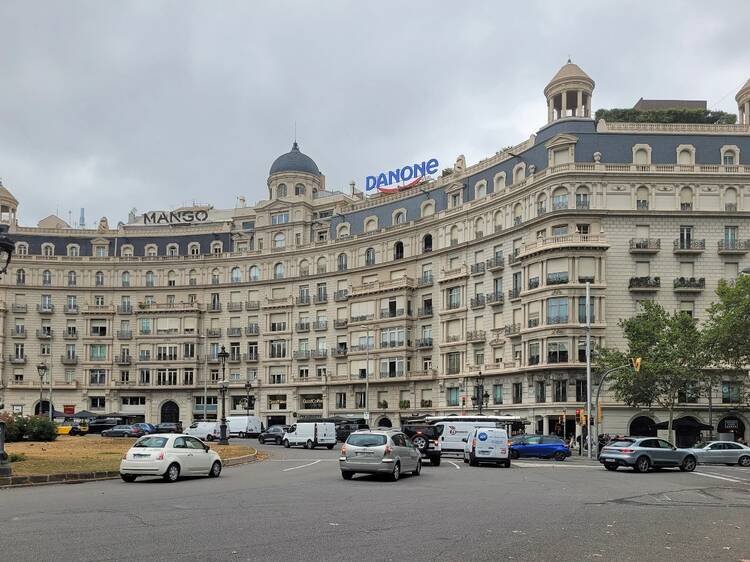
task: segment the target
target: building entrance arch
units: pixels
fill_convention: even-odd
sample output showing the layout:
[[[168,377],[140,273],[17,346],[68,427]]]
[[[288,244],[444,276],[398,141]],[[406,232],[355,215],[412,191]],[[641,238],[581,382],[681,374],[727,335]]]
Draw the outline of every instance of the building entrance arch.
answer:
[[[161,412],[160,419],[162,423],[175,423],[179,422],[179,406],[175,402],[170,400],[161,405]]]

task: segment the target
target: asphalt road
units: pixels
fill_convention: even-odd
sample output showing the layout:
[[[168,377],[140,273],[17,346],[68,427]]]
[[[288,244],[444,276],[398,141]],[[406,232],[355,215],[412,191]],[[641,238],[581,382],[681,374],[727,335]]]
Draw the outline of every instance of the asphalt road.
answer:
[[[511,469],[467,466],[457,459],[434,468],[426,464],[420,477],[406,476],[394,483],[367,476],[344,482],[337,467],[338,451],[266,448],[272,455],[266,462],[227,468],[220,479],[190,479],[171,484],[146,479],[130,484],[117,480],[81,484],[0,490],[0,560],[16,561],[193,560],[572,560],[750,560],[750,468],[702,466],[693,474],[670,470],[641,474],[623,470],[613,473],[574,458],[559,464],[551,461],[516,461]]]

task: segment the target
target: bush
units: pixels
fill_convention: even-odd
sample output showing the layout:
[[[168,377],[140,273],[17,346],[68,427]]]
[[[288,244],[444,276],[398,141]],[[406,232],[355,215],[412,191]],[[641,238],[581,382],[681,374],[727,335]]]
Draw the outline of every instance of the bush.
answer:
[[[57,436],[57,425],[47,417],[43,416],[33,416],[28,418],[27,423],[26,438],[31,441],[54,441]]]
[[[614,108],[612,109],[598,109],[595,115],[596,121],[603,119],[607,122],[634,122],[657,123],[720,124],[736,124],[737,115],[715,110],[689,109],[671,109],[642,111],[630,108]]]
[[[26,432],[27,426],[27,419],[21,416],[16,415],[12,415],[8,413],[2,413],[0,416],[0,420],[4,421],[6,425],[6,442],[14,442],[22,440]]]
[[[10,453],[8,457],[9,462],[13,463],[14,462],[20,462],[26,460],[26,456],[22,453]]]

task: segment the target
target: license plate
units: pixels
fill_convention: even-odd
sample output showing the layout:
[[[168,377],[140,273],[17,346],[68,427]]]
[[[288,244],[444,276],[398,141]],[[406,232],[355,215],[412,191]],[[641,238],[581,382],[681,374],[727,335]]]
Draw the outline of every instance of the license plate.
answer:
[[[605,458],[604,461],[607,462],[616,462],[616,460],[611,458]]]
[[[136,458],[148,458],[151,456],[148,454],[134,454],[133,456]]]
[[[372,456],[374,453],[371,451],[359,451],[355,453],[357,454],[355,455],[362,456]]]

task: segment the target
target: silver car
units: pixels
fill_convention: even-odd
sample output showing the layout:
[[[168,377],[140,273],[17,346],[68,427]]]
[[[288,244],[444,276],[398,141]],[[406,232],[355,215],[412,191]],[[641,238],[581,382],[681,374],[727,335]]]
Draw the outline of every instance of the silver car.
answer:
[[[395,430],[378,429],[374,430],[361,430],[351,433],[342,447],[339,460],[342,477],[348,481],[357,473],[384,474],[389,475],[391,480],[397,481],[402,473],[410,472],[417,477],[421,471],[421,453],[402,432]]]
[[[730,465],[736,464],[745,467],[750,467],[750,447],[730,441],[711,441],[696,444],[691,450],[699,463],[725,464]]]
[[[681,471],[692,472],[695,468],[697,461],[695,454],[690,449],[678,449],[666,440],[652,437],[626,437],[616,439],[608,443],[601,451],[599,460],[607,470],[615,471],[620,466],[631,467],[637,472],[647,472],[650,468],[658,469],[669,467],[678,467]]]

